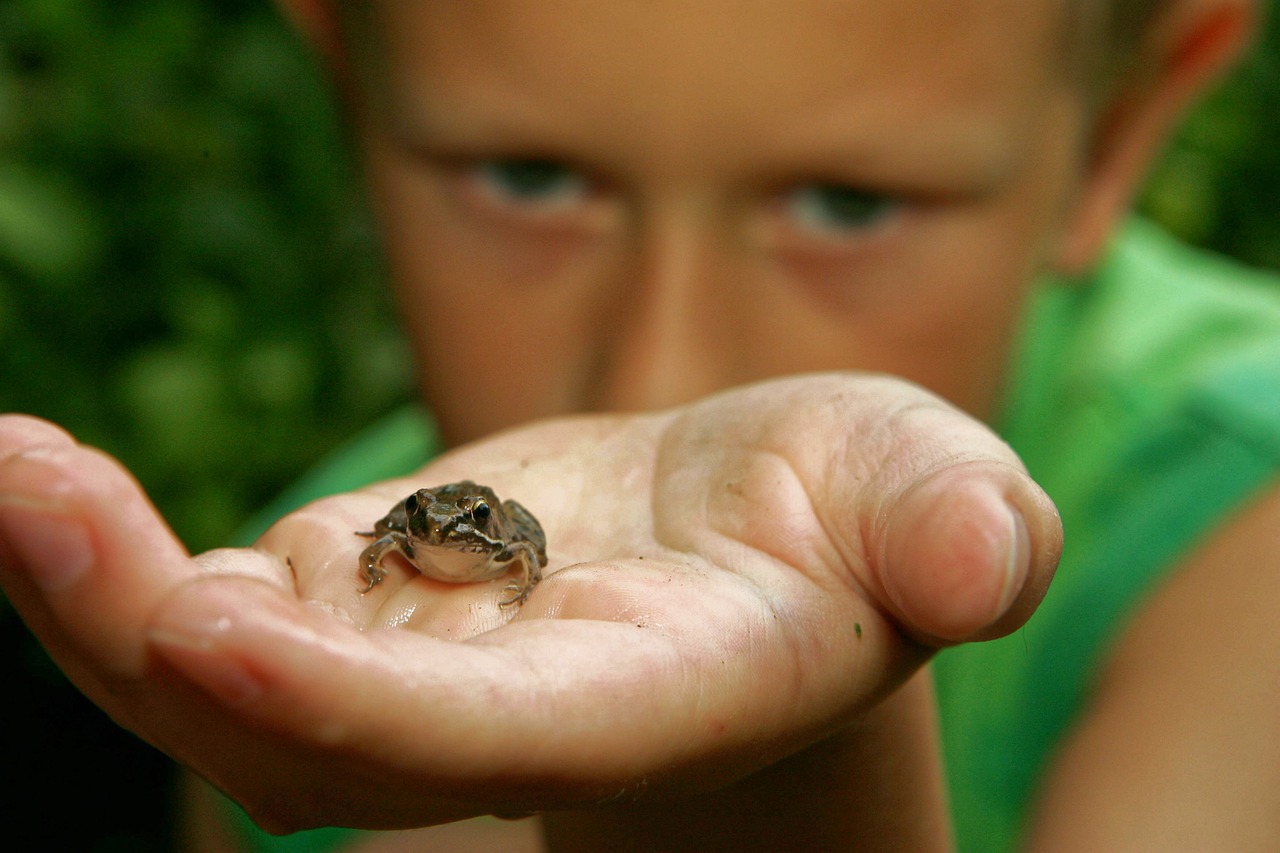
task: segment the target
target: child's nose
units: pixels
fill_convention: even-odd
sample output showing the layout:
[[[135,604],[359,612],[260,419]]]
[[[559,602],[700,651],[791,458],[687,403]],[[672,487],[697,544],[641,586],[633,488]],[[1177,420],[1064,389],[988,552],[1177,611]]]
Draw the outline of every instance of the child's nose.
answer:
[[[631,245],[620,254],[596,333],[595,407],[610,410],[640,410],[655,409],[687,402],[733,384],[734,310],[732,303],[732,280],[736,264],[730,241],[690,216],[674,216],[639,231]]]

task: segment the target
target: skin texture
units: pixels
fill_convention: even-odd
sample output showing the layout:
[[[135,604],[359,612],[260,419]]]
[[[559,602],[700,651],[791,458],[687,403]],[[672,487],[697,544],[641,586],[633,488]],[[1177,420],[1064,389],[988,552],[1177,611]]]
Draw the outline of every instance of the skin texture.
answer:
[[[331,823],[377,828],[416,826],[491,812],[507,814],[715,789],[854,723],[918,733],[904,740],[930,744],[919,688],[903,695],[917,710],[884,722],[871,710],[949,638],[1006,633],[1024,622],[1045,591],[1061,543],[1056,514],[1005,446],[986,430],[936,398],[892,380],[831,374],[750,387],[659,415],[566,419],[511,432],[444,456],[412,478],[319,502],[281,521],[252,549],[187,557],[119,464],[34,418],[0,417],[0,576],[15,606],[76,684],[123,724],[203,774],[275,831]],[[350,532],[417,481],[456,481],[466,471],[535,507],[553,544],[547,576],[519,610],[499,606],[504,583],[449,584],[406,570],[363,596],[351,579],[362,541]],[[906,789],[913,812],[936,815],[909,833],[926,849],[938,846],[941,818],[931,749],[908,767],[895,757],[889,776],[922,775]],[[952,558],[916,566],[922,540]],[[924,523],[925,516],[955,519],[956,525]],[[817,441],[838,428],[846,441]]]
[[[187,557],[119,466],[38,422],[0,420],[0,560],[6,592],[69,675],[117,719],[205,775],[276,831],[329,822],[400,828],[479,814],[567,808],[546,822],[554,849],[719,849],[770,849],[820,825],[814,848],[945,850],[948,833],[927,679],[912,676],[938,645],[1002,634],[1022,623],[1043,592],[1058,544],[1055,517],[1004,447],[974,420],[994,416],[1014,324],[1030,279],[1043,270],[1080,271],[1092,263],[1168,127],[1244,38],[1252,3],[1208,0],[1177,1],[1140,47],[1142,71],[1100,105],[1054,62],[1063,10],[1052,0],[752,3],[725,0],[428,4],[389,0],[369,6],[373,52],[344,38],[328,3],[290,0],[284,4],[325,56],[356,125],[424,395],[453,443],[578,411],[667,412],[561,420],[485,439],[405,480],[318,504],[280,522],[254,550]],[[1161,814],[1196,814],[1215,838],[1261,840],[1274,819],[1276,735],[1265,715],[1272,693],[1238,689],[1256,673],[1280,670],[1265,643],[1236,674],[1184,665],[1185,649],[1150,639],[1184,632],[1186,611],[1154,599],[1116,653],[1123,689],[1102,689],[1041,800],[1036,849],[1122,849],[1161,849],[1167,833],[1104,837],[1099,813],[1121,795],[1093,781],[1111,777],[1153,793],[1147,830],[1163,829]],[[502,584],[455,586],[413,576],[358,599],[349,574],[362,540],[351,536],[415,486],[470,477],[524,502],[548,528],[549,574],[516,615],[496,607]],[[1166,755],[1211,768],[1220,750],[1170,751],[1198,735],[1199,718],[1147,725],[1188,696],[1229,695],[1246,704],[1243,748],[1230,763],[1245,810],[1198,811],[1158,773],[1105,748],[1139,726]],[[1264,536],[1280,524],[1273,500],[1178,572],[1178,600],[1200,602],[1199,619],[1265,635],[1261,612],[1238,604],[1280,570]],[[552,192],[517,193],[493,166],[537,160],[568,170]],[[743,383],[811,370],[881,370],[916,382],[960,407],[948,408],[903,382],[837,373],[706,396]],[[832,218],[823,193],[835,186],[882,215]],[[638,790],[674,804],[629,803]],[[1024,549],[1009,499],[1027,525]]]

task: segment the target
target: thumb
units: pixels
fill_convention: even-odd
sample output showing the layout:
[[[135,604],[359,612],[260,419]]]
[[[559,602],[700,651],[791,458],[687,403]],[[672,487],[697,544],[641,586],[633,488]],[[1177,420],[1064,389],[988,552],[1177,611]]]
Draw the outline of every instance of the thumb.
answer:
[[[884,601],[908,633],[930,646],[996,638],[1021,627],[1042,600],[1058,562],[1062,539],[1060,521],[1051,500],[1019,468],[993,460],[941,468],[902,491],[883,515],[874,549],[872,570],[884,592]]]

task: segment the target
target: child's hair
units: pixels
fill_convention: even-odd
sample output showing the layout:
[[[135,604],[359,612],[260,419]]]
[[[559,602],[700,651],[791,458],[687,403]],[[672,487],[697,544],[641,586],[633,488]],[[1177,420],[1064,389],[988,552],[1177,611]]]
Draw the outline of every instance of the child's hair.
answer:
[[[1098,93],[1105,93],[1112,84],[1141,60],[1137,55],[1144,31],[1170,6],[1171,0],[1065,0],[1065,55],[1074,76]],[[367,11],[373,0],[337,0],[339,24],[359,41],[369,37]]]
[[[1117,52],[1132,51],[1136,46],[1143,32],[1157,15],[1162,12],[1168,4],[1168,0],[1113,0],[1108,4],[1106,28],[1110,50]]]
[[[1139,50],[1143,35],[1156,19],[1167,10],[1171,0],[1067,0],[1068,23],[1066,36],[1068,40],[1066,54],[1070,68],[1097,97],[1104,96],[1114,83],[1140,62]]]

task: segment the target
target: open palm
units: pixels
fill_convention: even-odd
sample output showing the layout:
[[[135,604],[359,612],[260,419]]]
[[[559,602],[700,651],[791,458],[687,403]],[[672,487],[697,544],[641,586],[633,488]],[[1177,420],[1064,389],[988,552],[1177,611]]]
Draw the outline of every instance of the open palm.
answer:
[[[0,551],[5,589],[30,626],[79,687],[123,724],[216,783],[270,828],[291,829],[320,824],[400,828],[491,812],[513,814],[665,791],[704,790],[747,774],[854,720],[905,679],[942,644],[1003,634],[1023,623],[1047,587],[1060,543],[1056,514],[1007,448],[974,421],[908,384],[878,378],[826,374],[752,386],[661,414],[570,418],[519,429],[452,452],[408,478],[317,502],[283,519],[252,548],[188,556],[119,464],[32,418],[0,418]],[[549,562],[544,579],[521,607],[500,607],[507,581],[442,584],[393,559],[385,582],[364,595],[356,558],[368,541],[357,535],[413,489],[472,478],[527,506],[547,529]]]

